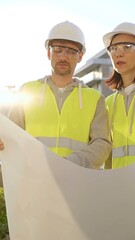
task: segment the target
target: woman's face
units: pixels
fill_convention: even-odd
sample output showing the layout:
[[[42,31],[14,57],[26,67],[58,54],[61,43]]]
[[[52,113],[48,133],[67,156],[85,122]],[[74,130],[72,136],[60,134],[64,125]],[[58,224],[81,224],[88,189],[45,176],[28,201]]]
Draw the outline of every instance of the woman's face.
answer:
[[[135,77],[135,36],[126,34],[118,34],[113,37],[110,48],[109,47],[110,52],[111,53],[109,53],[114,67],[116,71],[122,75],[123,78],[123,75],[129,75],[129,74]]]

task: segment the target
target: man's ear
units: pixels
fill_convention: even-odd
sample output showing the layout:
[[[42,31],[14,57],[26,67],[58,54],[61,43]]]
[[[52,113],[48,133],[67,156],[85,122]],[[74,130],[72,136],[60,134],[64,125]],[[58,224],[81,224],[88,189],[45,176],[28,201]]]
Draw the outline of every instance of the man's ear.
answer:
[[[51,57],[50,48],[48,48],[47,53],[47,54],[49,61]]]
[[[80,63],[82,59],[83,55],[82,51],[81,53],[80,51],[78,58],[78,63]]]

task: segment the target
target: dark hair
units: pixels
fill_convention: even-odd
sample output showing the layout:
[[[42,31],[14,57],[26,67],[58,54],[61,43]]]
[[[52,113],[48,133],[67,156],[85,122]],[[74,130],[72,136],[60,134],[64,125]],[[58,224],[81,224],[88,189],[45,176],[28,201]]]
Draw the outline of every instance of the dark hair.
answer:
[[[119,90],[123,87],[123,83],[121,75],[113,69],[111,74],[109,78],[106,80],[105,79],[105,83],[110,89],[115,90],[117,90],[115,89]]]
[[[109,78],[106,80],[105,79],[105,83],[110,89],[115,90],[119,90],[123,87],[124,87],[123,81],[120,73],[119,73],[113,69],[111,74]],[[135,82],[135,78],[134,78],[132,82]]]

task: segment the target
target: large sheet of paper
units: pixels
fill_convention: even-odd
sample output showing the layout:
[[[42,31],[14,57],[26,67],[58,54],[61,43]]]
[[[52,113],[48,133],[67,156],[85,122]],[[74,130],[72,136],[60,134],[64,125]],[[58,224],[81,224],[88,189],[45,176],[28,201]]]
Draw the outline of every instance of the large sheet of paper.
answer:
[[[135,164],[121,169],[111,170],[94,170],[83,168],[57,156],[50,151],[33,137],[18,127],[4,116],[0,115],[0,136],[4,141],[6,146],[4,151],[0,153],[0,157],[2,164],[2,168],[4,185],[10,233],[11,240],[115,240],[135,240]]]

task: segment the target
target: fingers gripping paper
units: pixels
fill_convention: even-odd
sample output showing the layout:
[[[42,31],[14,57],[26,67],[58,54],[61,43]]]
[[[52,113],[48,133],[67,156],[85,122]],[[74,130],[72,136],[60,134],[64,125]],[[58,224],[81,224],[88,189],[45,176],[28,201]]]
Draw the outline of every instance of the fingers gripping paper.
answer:
[[[86,169],[57,156],[50,151],[37,140],[21,129],[5,117],[0,114],[0,136],[3,140],[5,144],[5,150],[0,153],[6,202],[10,234],[11,240],[89,240],[120,240],[135,239],[135,209],[134,205],[135,201],[135,165],[115,170],[96,170]]]

